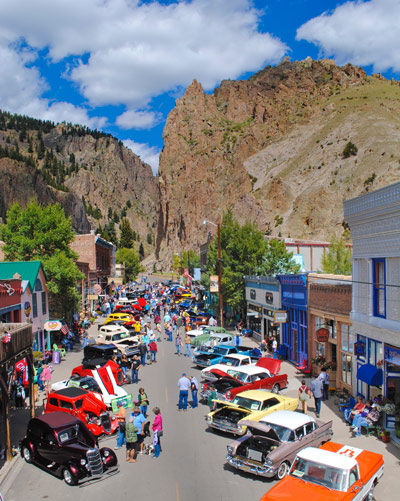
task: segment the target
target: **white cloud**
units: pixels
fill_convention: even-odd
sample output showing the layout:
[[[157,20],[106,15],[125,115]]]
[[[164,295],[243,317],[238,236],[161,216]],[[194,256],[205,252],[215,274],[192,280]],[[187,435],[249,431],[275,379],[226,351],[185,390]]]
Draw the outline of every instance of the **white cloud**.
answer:
[[[124,145],[131,150],[140,157],[142,161],[148,164],[152,167],[153,173],[155,176],[158,171],[160,150],[153,146],[149,146],[148,144],[140,143],[127,139],[129,140],[123,140]]]
[[[152,128],[158,124],[163,120],[162,114],[149,111],[140,111],[128,110],[116,118],[116,122],[117,126],[123,129],[148,129]]]
[[[244,72],[257,70],[266,64],[279,62],[288,48],[279,40],[267,33],[258,33],[258,13],[252,6],[251,0],[180,0],[165,6],[156,2],[144,3],[134,0],[37,0],[15,0],[11,2],[0,0],[0,43],[14,43],[22,39],[35,49],[48,48],[50,62],[58,62],[71,55],[78,57],[90,55],[70,70],[69,76],[79,87],[81,94],[94,106],[125,104],[130,109],[140,109],[147,106],[153,97],[181,86],[185,87],[196,77],[208,91],[225,78],[236,78]]]
[[[372,65],[376,71],[383,71],[392,69],[396,72],[400,72],[400,60],[398,56],[400,51],[399,23],[400,17],[400,0],[377,0],[359,1],[350,1],[339,6],[333,12],[326,12],[302,25],[297,31],[297,39],[307,41],[317,45],[323,54],[330,57],[334,57],[339,64],[350,62],[361,66]]]

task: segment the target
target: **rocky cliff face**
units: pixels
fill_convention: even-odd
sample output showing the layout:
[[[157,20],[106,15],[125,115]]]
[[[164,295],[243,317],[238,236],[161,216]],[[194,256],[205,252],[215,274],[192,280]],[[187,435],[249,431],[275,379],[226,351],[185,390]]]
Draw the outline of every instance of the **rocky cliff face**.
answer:
[[[98,133],[93,133],[83,128],[60,124],[42,131],[31,129],[25,130],[23,124],[10,120],[14,128],[7,128],[7,116],[0,135],[0,145],[3,153],[0,159],[0,179],[2,180],[0,205],[1,215],[4,216],[9,205],[16,201],[23,205],[32,197],[44,204],[58,202],[64,207],[66,214],[71,216],[74,228],[77,232],[84,233],[101,225],[105,227],[116,214],[117,219],[127,218],[148,253],[154,249],[153,245],[148,243],[149,236],[154,243],[158,203],[158,192],[157,185],[150,166],[144,163],[131,151],[115,138]],[[32,160],[31,164],[14,157],[16,146],[21,157]],[[3,155],[6,148],[11,153]],[[118,222],[115,227],[118,234]],[[111,209],[112,217],[108,217]]]
[[[399,111],[400,88],[390,82],[372,77],[367,78],[364,71],[351,65],[340,68],[331,61],[313,61],[309,58],[304,61],[291,63],[287,59],[273,69],[269,67],[245,81],[225,81],[210,95],[205,93],[198,82],[194,81],[169,115],[164,131],[164,148],[160,158],[159,182],[161,199],[158,226],[157,253],[164,266],[169,267],[172,253],[189,248],[195,249],[206,240],[207,229],[202,226],[203,218],[216,222],[229,207],[239,221],[252,220],[267,234],[329,240],[333,233],[341,234],[344,228],[343,215],[343,200],[399,178],[398,155],[394,145],[398,132],[397,114],[388,111]],[[358,146],[358,154],[344,159],[343,150],[349,140]]]

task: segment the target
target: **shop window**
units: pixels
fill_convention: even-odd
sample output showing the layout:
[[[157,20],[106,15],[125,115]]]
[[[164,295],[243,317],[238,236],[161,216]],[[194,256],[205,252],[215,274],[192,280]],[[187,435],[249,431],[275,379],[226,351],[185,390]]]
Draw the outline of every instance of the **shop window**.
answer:
[[[342,353],[341,360],[341,366],[342,372],[341,377],[342,381],[348,385],[352,385],[352,356],[344,353]]]
[[[38,316],[37,307],[37,297],[36,293],[33,293],[32,296],[32,312],[33,318],[36,318]]]
[[[325,343],[320,343],[316,342],[316,357],[323,356],[321,357],[325,357]]]
[[[366,350],[366,343],[367,341],[365,336],[359,335],[357,337],[357,342],[361,344],[363,343],[365,347],[365,352]],[[357,358],[359,362],[365,363],[366,361],[367,352],[363,355],[356,354],[358,355]]]
[[[368,354],[367,352],[368,357],[367,359],[369,364],[376,365],[378,361],[382,361],[383,359],[383,343],[376,341],[372,339],[368,339]]]
[[[385,259],[373,259],[373,312],[375,316],[386,318],[386,288],[385,265]]]
[[[44,316],[47,312],[47,300],[46,293],[44,290],[41,294],[42,304],[42,313]]]
[[[354,349],[354,344],[356,341],[356,337],[353,335],[352,330],[352,326],[347,324],[346,324],[341,323],[341,351],[352,353],[353,353]]]
[[[315,331],[316,331],[324,326],[324,319],[320,317],[315,316],[314,319],[314,323]]]

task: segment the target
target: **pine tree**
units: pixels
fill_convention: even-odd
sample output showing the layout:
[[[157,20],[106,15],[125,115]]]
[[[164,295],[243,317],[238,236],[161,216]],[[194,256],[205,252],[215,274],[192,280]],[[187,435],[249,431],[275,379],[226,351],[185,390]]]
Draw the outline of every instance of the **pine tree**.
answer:
[[[144,257],[144,248],[142,242],[140,242],[139,251],[139,256],[142,261]]]
[[[322,259],[322,268],[325,273],[341,275],[352,275],[352,266],[351,259],[352,255],[351,248],[347,247],[343,238],[338,238],[333,234],[327,253],[326,252]]]
[[[120,229],[121,232],[120,237],[120,243],[119,247],[122,248],[129,248],[129,249],[133,247],[133,231],[128,220],[124,218],[121,222]]]

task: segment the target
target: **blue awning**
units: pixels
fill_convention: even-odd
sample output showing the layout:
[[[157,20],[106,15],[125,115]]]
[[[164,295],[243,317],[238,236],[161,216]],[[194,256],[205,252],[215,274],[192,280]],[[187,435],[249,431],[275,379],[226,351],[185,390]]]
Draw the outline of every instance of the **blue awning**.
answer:
[[[375,366],[371,364],[364,364],[358,368],[357,374],[357,378],[371,386],[382,386],[383,382],[383,371]]]

